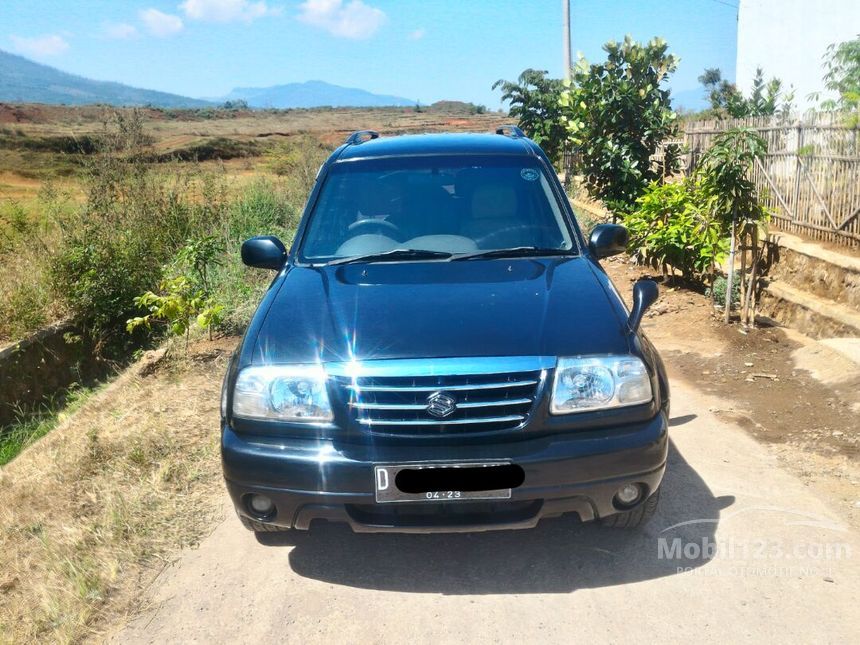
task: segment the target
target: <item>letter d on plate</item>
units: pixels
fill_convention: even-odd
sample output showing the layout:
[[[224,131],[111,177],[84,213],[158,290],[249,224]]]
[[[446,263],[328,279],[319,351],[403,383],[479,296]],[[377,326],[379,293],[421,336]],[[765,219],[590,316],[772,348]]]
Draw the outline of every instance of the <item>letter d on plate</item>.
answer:
[[[376,471],[377,479],[377,490],[380,491],[387,490],[389,486],[389,480],[388,473],[387,469],[378,467]]]

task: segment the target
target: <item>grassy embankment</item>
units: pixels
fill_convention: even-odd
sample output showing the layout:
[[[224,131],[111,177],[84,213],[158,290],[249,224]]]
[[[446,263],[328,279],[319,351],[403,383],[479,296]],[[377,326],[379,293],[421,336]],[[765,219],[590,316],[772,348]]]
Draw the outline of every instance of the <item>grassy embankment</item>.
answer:
[[[196,543],[224,514],[218,455],[218,408],[220,379],[235,338],[194,343],[186,357],[158,363],[149,356],[93,395],[73,414],[65,416],[51,433],[0,470],[0,643],[49,642],[73,643],[99,636],[135,609],[142,591],[181,548]]]

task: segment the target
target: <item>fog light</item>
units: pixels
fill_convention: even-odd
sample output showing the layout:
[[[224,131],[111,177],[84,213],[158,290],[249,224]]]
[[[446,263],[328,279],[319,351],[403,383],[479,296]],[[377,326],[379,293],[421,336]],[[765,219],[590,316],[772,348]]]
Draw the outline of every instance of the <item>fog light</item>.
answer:
[[[637,484],[626,484],[619,489],[616,494],[616,499],[621,505],[630,506],[639,501],[642,495],[642,487]]]
[[[265,495],[257,494],[253,494],[249,496],[247,503],[250,511],[259,518],[263,518],[272,514],[275,507],[273,501]]]

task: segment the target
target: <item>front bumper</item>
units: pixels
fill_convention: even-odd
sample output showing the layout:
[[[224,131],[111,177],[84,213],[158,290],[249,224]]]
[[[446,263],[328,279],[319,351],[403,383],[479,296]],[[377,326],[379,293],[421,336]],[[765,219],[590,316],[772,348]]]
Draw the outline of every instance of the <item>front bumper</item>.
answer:
[[[388,445],[348,444],[323,438],[302,439],[250,436],[236,433],[228,424],[222,427],[222,460],[227,487],[239,515],[255,519],[246,505],[246,495],[262,492],[274,501],[277,511],[265,521],[284,528],[308,529],[314,519],[347,522],[355,532],[453,532],[534,527],[541,519],[575,511],[584,522],[617,513],[612,499],[619,487],[627,483],[643,484],[649,496],[659,486],[665,469],[668,447],[667,418],[663,411],[649,421],[614,428],[497,443],[464,445]],[[381,504],[375,502],[373,465],[382,464],[495,461],[508,460],[522,467],[526,475],[523,484],[513,490],[510,500],[487,502],[472,501]]]

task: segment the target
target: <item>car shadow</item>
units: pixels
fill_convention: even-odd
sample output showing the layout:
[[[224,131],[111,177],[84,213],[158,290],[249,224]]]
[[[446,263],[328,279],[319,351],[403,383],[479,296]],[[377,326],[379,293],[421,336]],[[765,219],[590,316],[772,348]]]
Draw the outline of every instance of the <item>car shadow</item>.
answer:
[[[339,585],[401,592],[463,594],[556,593],[653,579],[678,573],[679,569],[699,567],[707,563],[706,551],[696,548],[684,550],[684,545],[713,541],[721,510],[735,502],[732,496],[715,498],[703,480],[670,442],[668,466],[658,512],[648,525],[637,530],[608,529],[596,523],[583,523],[573,516],[542,520],[536,529],[463,534],[355,534],[344,524],[315,523],[309,531],[261,536],[261,541],[272,546],[293,546],[288,559],[294,572],[304,577]]]
[[[688,414],[671,418],[669,421],[669,427],[675,427],[687,424],[699,417],[695,414]]]

